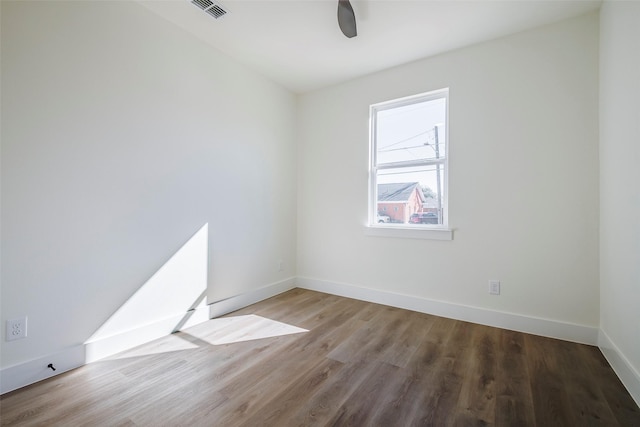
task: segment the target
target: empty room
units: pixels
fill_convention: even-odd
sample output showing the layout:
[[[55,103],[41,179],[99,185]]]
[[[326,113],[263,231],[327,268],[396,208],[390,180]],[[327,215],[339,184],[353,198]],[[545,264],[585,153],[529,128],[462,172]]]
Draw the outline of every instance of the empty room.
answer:
[[[640,426],[640,374],[640,1],[269,0],[65,1],[1,0],[1,253],[0,426],[469,426]]]

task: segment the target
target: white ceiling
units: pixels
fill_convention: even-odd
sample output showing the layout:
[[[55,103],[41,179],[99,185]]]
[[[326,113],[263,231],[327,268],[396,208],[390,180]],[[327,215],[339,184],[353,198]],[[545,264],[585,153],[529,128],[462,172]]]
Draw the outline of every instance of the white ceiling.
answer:
[[[215,0],[229,12],[217,21],[187,0],[152,1],[141,0],[145,7],[188,31],[224,53],[295,92],[302,93],[450,50],[579,15],[598,8],[602,1],[580,0],[502,0],[498,1],[478,0],[465,1],[453,0],[351,0],[358,25],[358,36],[349,40],[340,32],[337,22],[337,0]]]

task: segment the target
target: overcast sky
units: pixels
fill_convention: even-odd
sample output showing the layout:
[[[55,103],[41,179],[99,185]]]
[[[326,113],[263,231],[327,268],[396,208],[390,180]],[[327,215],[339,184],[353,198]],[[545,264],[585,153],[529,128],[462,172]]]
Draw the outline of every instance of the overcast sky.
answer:
[[[438,130],[438,141],[439,157],[443,158],[446,154],[445,144],[446,140],[445,128],[444,124],[446,120],[446,101],[442,98],[438,99],[386,110],[379,111],[377,115],[377,148],[378,164],[399,161],[436,158],[435,144],[436,140],[436,126]],[[437,191],[436,165],[419,168],[415,168],[409,173],[399,174],[392,170],[378,171],[378,183],[418,182],[431,188],[434,192]]]

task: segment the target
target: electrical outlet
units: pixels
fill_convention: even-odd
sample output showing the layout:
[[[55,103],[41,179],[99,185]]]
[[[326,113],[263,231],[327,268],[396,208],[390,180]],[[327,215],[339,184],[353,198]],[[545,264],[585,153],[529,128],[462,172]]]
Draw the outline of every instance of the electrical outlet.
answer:
[[[15,340],[22,339],[27,337],[27,317],[25,316],[20,318],[8,319],[6,322],[6,341],[10,341]]]
[[[278,264],[278,271],[283,271],[284,267],[284,265],[283,260],[280,260]]]
[[[496,280],[489,280],[489,293],[492,295],[500,295],[500,281]]]

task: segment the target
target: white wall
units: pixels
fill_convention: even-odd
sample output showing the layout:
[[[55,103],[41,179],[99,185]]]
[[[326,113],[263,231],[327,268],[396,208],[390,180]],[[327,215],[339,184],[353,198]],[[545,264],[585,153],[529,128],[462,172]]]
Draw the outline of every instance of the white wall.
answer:
[[[415,62],[302,96],[299,109],[298,277],[474,307],[514,313],[596,328],[599,322],[598,209],[598,17],[596,13]],[[370,104],[446,87],[450,87],[450,224],[455,230],[453,241],[418,240],[365,236],[367,212],[368,108]],[[488,295],[488,279],[502,280],[502,296]]]
[[[28,315],[29,338],[7,343],[2,336],[2,367],[9,366],[82,344],[200,230],[208,223],[208,298],[211,302],[279,282],[295,275],[295,97],[289,92],[231,60],[133,2],[16,2],[2,1],[2,319]],[[279,260],[284,260],[284,271],[278,271]],[[174,282],[178,292],[184,283]]]
[[[600,141],[600,170],[601,214],[600,235],[601,329],[604,333],[600,345],[636,400],[640,403],[640,194],[638,189],[640,178],[640,2],[610,2],[603,3],[601,14],[601,51],[600,110],[601,118]]]

